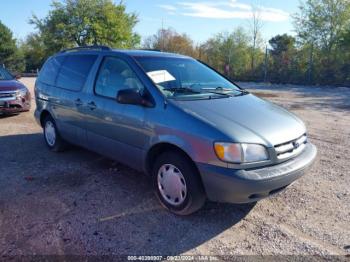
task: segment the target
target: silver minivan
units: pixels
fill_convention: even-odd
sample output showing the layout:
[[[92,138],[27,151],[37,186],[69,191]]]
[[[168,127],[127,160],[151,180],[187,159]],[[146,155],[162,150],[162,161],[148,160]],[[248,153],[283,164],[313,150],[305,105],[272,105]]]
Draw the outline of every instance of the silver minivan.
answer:
[[[74,144],[96,152],[150,175],[156,193],[162,205],[174,213],[181,215],[188,215],[201,208],[206,200],[235,203],[244,203],[257,201],[280,192],[304,174],[313,162],[317,152],[316,147],[308,141],[306,128],[301,120],[287,111],[246,91],[200,61],[185,56],[154,51],[128,50],[114,50],[104,46],[95,46],[65,50],[49,58],[44,65],[38,77],[35,87],[36,108],[35,115],[38,122],[43,128],[46,144],[53,151],[61,151],[69,144]]]

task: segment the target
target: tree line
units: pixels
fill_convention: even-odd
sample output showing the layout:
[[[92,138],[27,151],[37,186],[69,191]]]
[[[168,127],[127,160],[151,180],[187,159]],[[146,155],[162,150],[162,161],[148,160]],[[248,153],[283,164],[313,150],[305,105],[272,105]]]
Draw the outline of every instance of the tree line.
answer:
[[[28,21],[36,27],[36,32],[29,34],[24,41],[16,41],[8,28],[0,22],[0,62],[13,71],[20,72],[31,72],[40,69],[47,57],[63,49],[78,46],[102,44],[117,48],[137,48],[154,49],[188,55],[203,61],[228,77],[240,81],[263,81],[275,83],[313,84],[328,85],[343,85],[350,86],[350,0],[307,0],[300,5],[298,13],[294,14],[293,18],[296,36],[286,34],[273,36],[265,45],[261,32],[263,25],[259,17],[259,12],[252,12],[251,24],[247,27],[238,27],[229,32],[221,32],[211,37],[204,42],[199,44],[194,42],[189,35],[177,32],[171,28],[161,29],[153,35],[148,37],[141,44],[141,37],[133,31],[138,21],[136,13],[127,13],[125,3],[114,4],[112,0],[67,0],[63,2],[53,2],[52,7],[47,16],[42,19],[34,16]]]

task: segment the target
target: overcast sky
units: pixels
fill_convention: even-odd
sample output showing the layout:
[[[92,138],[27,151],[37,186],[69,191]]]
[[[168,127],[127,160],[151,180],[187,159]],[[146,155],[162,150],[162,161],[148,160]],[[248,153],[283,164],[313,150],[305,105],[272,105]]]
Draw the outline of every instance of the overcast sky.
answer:
[[[153,34],[162,26],[162,20],[165,28],[171,27],[179,32],[183,32],[189,35],[197,42],[202,42],[216,33],[223,31],[229,31],[238,26],[248,26],[251,16],[253,8],[259,10],[260,16],[263,23],[263,35],[266,41],[276,34],[281,34],[286,33],[293,34],[293,27],[290,15],[298,11],[299,0],[214,0],[199,1],[197,0],[178,0],[173,1],[167,0],[125,0],[128,12],[134,12],[138,14],[140,20],[135,30],[143,37]],[[16,38],[21,39],[34,30],[33,26],[29,25],[28,21],[32,14],[35,14],[41,18],[45,16],[50,8],[51,0],[11,0],[2,2],[0,16],[0,20],[5,24],[13,31]]]

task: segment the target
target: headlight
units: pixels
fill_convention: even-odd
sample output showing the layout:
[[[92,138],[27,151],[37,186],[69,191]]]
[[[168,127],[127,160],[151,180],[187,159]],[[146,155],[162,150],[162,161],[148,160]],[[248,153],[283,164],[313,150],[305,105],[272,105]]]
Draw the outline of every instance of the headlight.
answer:
[[[25,97],[27,94],[28,90],[26,89],[19,89],[17,92],[17,97]]]
[[[214,147],[216,154],[218,158],[225,162],[235,163],[237,164],[255,162],[264,161],[269,159],[268,153],[265,147],[261,145],[253,144],[249,144],[227,143],[215,143]]]

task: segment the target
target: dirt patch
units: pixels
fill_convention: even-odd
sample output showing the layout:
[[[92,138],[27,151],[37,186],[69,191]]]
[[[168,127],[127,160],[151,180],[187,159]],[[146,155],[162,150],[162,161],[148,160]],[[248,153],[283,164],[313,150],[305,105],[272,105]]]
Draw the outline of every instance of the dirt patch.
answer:
[[[289,107],[290,110],[301,110],[305,109],[305,105],[299,104],[291,104]]]
[[[339,105],[338,108],[341,109],[346,110],[350,110],[350,104],[346,105]]]

